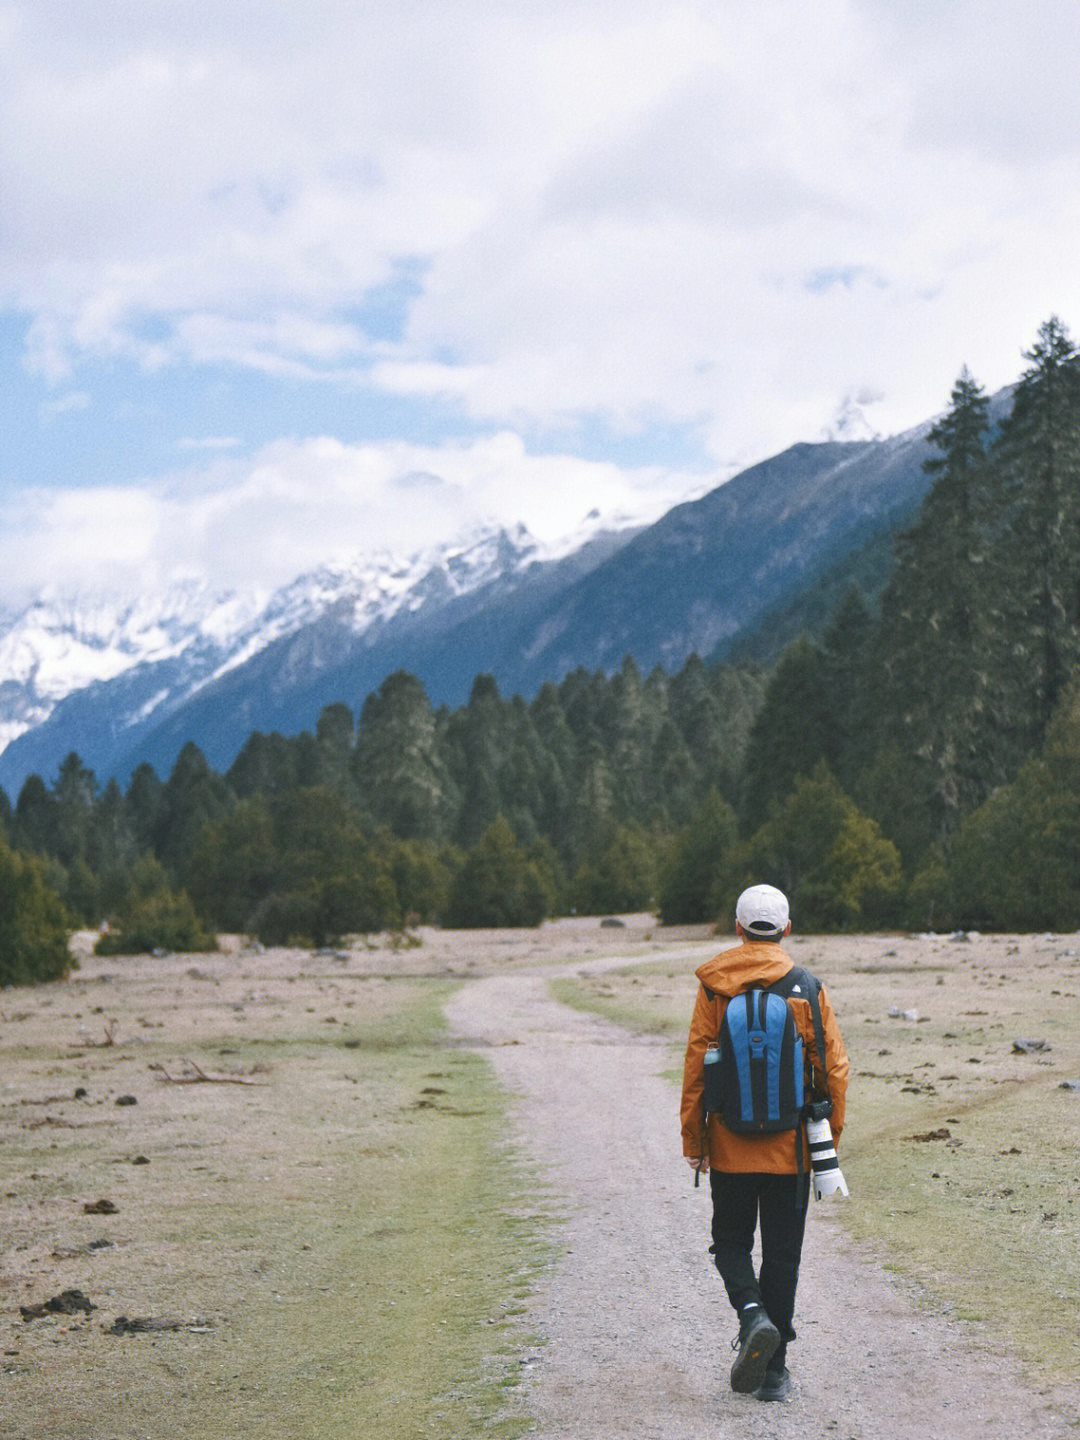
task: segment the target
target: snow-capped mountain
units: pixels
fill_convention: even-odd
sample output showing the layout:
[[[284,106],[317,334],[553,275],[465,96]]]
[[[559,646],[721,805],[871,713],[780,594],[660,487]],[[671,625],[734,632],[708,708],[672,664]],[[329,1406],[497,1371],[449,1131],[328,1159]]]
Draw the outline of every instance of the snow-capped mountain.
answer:
[[[358,556],[345,564],[320,567],[270,595],[214,592],[207,584],[193,580],[132,601],[105,597],[43,595],[18,613],[0,616],[0,752],[22,735],[43,725],[68,697],[107,685],[117,694],[125,676],[130,704],[114,717],[114,728],[129,728],[169,709],[278,641],[329,614],[359,637],[371,626],[387,624],[396,614],[439,606],[544,558],[538,543],[522,525],[510,531],[500,527],[476,531],[464,539],[404,557],[386,553]]]
[[[0,616],[0,748],[48,718],[57,704],[71,693],[98,682],[110,681],[136,666],[172,660],[186,652],[218,653],[255,621],[259,607],[256,598],[233,595],[215,596],[197,582],[177,585],[161,595],[124,601],[107,597],[43,595],[19,613]]]
[[[50,782],[71,750],[101,779],[128,777],[143,762],[166,776],[185,743],[194,740],[214,768],[225,771],[255,730],[293,734],[314,729],[324,706],[342,701],[359,717],[364,701],[396,669],[417,675],[434,705],[464,704],[478,673],[492,674],[501,689],[527,696],[578,668],[612,672],[630,655],[645,672],[658,664],[673,672],[694,652],[703,658],[775,656],[787,639],[822,620],[851,583],[875,594],[889,569],[892,535],[913,518],[930,482],[923,465],[930,452],[925,424],[897,437],[796,445],[646,523],[616,522],[592,512],[579,532],[557,547],[543,547],[523,528],[492,527],[407,558],[369,554],[307,573],[270,596],[220,595],[194,584],[125,606],[43,599],[0,625],[0,785],[12,799],[33,772]],[[993,400],[999,411],[1009,402],[1006,392]]]

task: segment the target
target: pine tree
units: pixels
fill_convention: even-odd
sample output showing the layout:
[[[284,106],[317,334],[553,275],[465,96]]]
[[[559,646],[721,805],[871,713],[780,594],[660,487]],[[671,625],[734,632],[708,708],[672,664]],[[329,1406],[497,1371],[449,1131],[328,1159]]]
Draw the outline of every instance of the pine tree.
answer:
[[[892,919],[900,898],[902,879],[900,856],[894,844],[882,835],[876,822],[858,810],[822,761],[811,775],[803,778],[746,845],[741,860],[744,868],[738,887],[764,879],[786,891],[801,929],[873,928]]]
[[[927,437],[939,452],[923,466],[936,479],[914,527],[899,537],[895,546],[895,566],[882,598],[881,622],[869,667],[883,676],[878,723],[867,727],[881,745],[893,748],[902,768],[901,786],[924,812],[922,831],[906,839],[917,851],[934,841],[947,845],[963,818],[1003,776],[995,737],[994,666],[985,614],[987,598],[983,582],[989,479],[987,452],[988,400],[965,368],[953,388],[950,408]]]
[[[57,839],[57,809],[55,801],[40,775],[32,774],[24,781],[17,798],[12,829],[14,842],[17,849],[35,854],[55,855]]]
[[[259,903],[278,883],[282,866],[281,857],[273,842],[269,802],[265,796],[258,794],[242,800],[231,810],[204,828],[199,843],[185,861],[183,876],[187,890],[200,913],[222,931],[245,932]]]
[[[230,788],[237,797],[244,798],[256,795],[270,796],[284,793],[301,782],[298,774],[296,742],[276,732],[268,734],[256,731],[248,739],[226,774],[226,779]]]
[[[655,821],[668,829],[677,830],[690,822],[701,801],[704,770],[695,761],[691,748],[674,719],[667,717],[660,726],[655,737],[651,767],[656,792]]]
[[[181,751],[161,794],[162,805],[154,839],[155,854],[173,874],[178,874],[199,841],[204,824],[220,817],[234,801],[226,782],[212,770],[201,750],[191,741]]]
[[[665,717],[651,702],[655,691],[648,690],[632,657],[628,656],[610,682],[611,699],[609,748],[613,813],[617,824],[654,818],[663,798],[657,791],[651,763],[656,737]]]
[[[851,786],[872,757],[874,735],[879,729],[882,703],[881,668],[871,650],[876,627],[862,594],[852,585],[845,593],[822,639],[824,667],[833,736],[831,746],[837,775],[842,785]]]
[[[456,796],[437,732],[436,716],[420,680],[401,670],[388,677],[376,692],[370,693],[362,706],[352,767],[363,806],[378,824],[386,824],[400,838],[440,838],[447,833],[456,809]]]
[[[677,829],[688,823],[693,812],[699,807],[703,791],[715,785],[724,793],[734,793],[731,770],[734,757],[726,746],[723,719],[704,664],[695,653],[664,686],[661,720],[654,736],[655,809],[650,813],[668,827]],[[651,676],[651,685],[659,690],[659,677]]]
[[[69,867],[77,861],[86,861],[91,840],[92,823],[98,796],[97,783],[93,772],[84,766],[76,753],[72,752],[62,762],[53,791],[56,833],[54,854],[64,865]]]
[[[642,825],[632,824],[617,827],[610,843],[578,870],[573,883],[573,904],[578,913],[591,914],[614,913],[647,910],[653,903],[657,886],[657,860],[654,841]]]
[[[567,722],[561,699],[553,683],[545,682],[529,709],[538,744],[537,807],[535,818],[540,833],[552,839],[561,839],[567,835],[572,798],[573,775],[576,768],[576,744]]]
[[[503,731],[503,707],[496,683],[491,675],[482,674],[475,677],[467,705],[450,718],[447,728],[449,766],[461,798],[455,839],[463,846],[473,845],[501,813],[499,774],[506,754],[506,740]]]
[[[662,924],[700,923],[715,920],[727,900],[728,883],[737,833],[736,814],[714,788],[700,802],[689,824],[676,835],[662,870],[659,891],[659,916]]]
[[[114,777],[108,781],[95,807],[93,817],[90,849],[94,868],[99,870],[114,865],[118,865],[131,858],[135,850],[135,839],[127,821],[123,792]]]
[[[137,846],[143,850],[151,848],[162,824],[165,806],[164,785],[150,765],[144,763],[137,767],[130,779],[124,800],[124,815]]]
[[[341,702],[327,705],[320,714],[316,729],[319,772],[317,783],[338,793],[350,800],[356,799],[355,783],[350,768],[350,762],[355,742],[355,730],[353,712]]]
[[[1015,389],[1011,414],[1003,425],[995,453],[1000,475],[1000,497],[993,538],[1004,603],[1001,612],[1001,650],[1008,667],[1006,681],[1013,700],[1016,736],[1022,759],[1038,746],[1070,672],[1080,658],[1080,356],[1066,329],[1055,316],[1041,326],[1034,347],[1024,355],[1029,363]]]
[[[955,894],[961,923],[987,928],[1075,930],[1080,924],[1080,674],[1064,693],[1048,729],[1042,753],[1023,767],[1013,782],[994,793],[965,823],[950,855],[950,890]]]
[[[538,926],[550,909],[551,897],[539,868],[527,855],[503,817],[498,816],[470,851],[451,885],[443,916],[444,923],[451,928],[484,928]]]
[[[836,747],[835,718],[829,695],[824,655],[819,648],[806,638],[792,644],[780,660],[766,690],[764,701],[750,732],[743,781],[742,816],[745,831],[751,831],[765,819],[773,805],[789,794],[800,777],[808,776],[821,759],[833,763]]]
[[[532,844],[541,833],[539,819],[544,803],[542,779],[545,771],[543,749],[528,707],[520,696],[516,695],[503,705],[499,731],[500,735],[498,768],[496,782],[502,812],[525,844]]]

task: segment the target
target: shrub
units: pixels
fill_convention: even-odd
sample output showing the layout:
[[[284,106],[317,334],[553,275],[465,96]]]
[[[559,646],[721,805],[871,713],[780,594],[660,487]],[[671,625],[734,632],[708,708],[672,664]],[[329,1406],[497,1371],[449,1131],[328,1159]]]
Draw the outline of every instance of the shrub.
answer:
[[[766,880],[787,892],[795,923],[803,930],[867,929],[892,922],[900,899],[902,883],[900,856],[896,846],[882,835],[876,822],[860,812],[822,762],[810,778],[800,778],[792,792],[756,833],[743,851],[743,884]]]
[[[469,852],[451,886],[442,922],[449,928],[484,928],[538,926],[550,911],[553,897],[538,865],[529,859],[504,818],[497,817]]]
[[[660,922],[665,925],[701,923],[717,919],[724,899],[723,890],[736,836],[736,820],[733,810],[714,789],[705,799],[687,827],[677,837],[662,875],[659,898]]]
[[[0,838],[0,985],[19,985],[62,979],[76,964],[68,948],[69,919],[57,892],[46,882],[42,866],[35,858],[24,856],[12,850]]]
[[[309,880],[290,889],[275,890],[263,899],[252,914],[246,928],[264,944],[273,945],[291,944],[320,946],[335,942],[352,933],[370,933],[400,926],[402,917],[393,878],[371,856],[368,861],[356,864],[350,871],[334,875],[323,881]]]
[[[204,929],[186,892],[163,887],[145,896],[135,899],[120,917],[118,928],[102,935],[94,947],[97,955],[151,953],[158,951],[187,952],[217,950],[216,938]]]
[[[290,944],[305,945],[322,945],[328,938],[320,917],[319,895],[313,887],[304,890],[276,891],[264,898],[250,918],[247,928],[261,943],[274,946]]]
[[[574,875],[573,899],[575,909],[582,914],[600,914],[647,910],[652,905],[656,888],[657,868],[653,846],[648,835],[640,826],[630,825],[617,829],[610,843],[601,850],[595,860],[582,865]]]

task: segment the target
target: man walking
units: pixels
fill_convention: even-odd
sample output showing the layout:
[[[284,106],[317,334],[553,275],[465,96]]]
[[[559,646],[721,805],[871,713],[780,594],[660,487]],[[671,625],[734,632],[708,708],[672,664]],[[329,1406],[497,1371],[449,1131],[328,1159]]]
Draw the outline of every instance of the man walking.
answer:
[[[697,1173],[709,1172],[713,1209],[711,1251],[740,1325],[731,1377],[732,1389],[765,1400],[785,1400],[792,1392],[786,1363],[787,1344],[797,1337],[792,1323],[810,1185],[810,1157],[803,1123],[794,1130],[747,1132],[729,1113],[705,1098],[706,1053],[714,1061],[727,1007],[733,997],[763,991],[781,995],[791,1010],[805,1058],[805,1096],[831,1112],[832,1137],[838,1142],[843,1127],[849,1063],[837,1023],[824,989],[808,972],[795,968],[780,944],[791,929],[787,897],[771,885],[755,885],[738,896],[735,931],[741,942],[697,968],[699,985],[686,1052],[681,1110],[683,1154]],[[761,1272],[755,1276],[752,1255],[755,1231],[760,1224]]]

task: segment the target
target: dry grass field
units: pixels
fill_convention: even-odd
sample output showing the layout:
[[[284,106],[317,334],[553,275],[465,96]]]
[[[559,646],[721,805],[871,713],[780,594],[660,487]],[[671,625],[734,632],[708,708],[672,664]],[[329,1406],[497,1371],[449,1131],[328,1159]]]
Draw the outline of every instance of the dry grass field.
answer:
[[[674,1075],[694,995],[693,967],[723,943],[702,930],[670,934],[639,916],[622,929],[565,921],[529,933],[421,934],[419,943],[327,953],[246,950],[235,942],[218,955],[99,960],[88,954],[67,982],[0,993],[0,1434],[13,1440],[272,1435],[282,1440],[521,1434],[531,1426],[520,1405],[505,1406],[530,1346],[528,1295],[559,1246],[558,1199],[510,1145],[512,1107],[483,1055],[453,1039],[441,1005],[463,979],[497,972],[550,973],[559,998],[668,1038]],[[853,1194],[839,1205],[852,1236],[922,1286],[926,1296],[1053,1377],[1080,1373],[1080,1094],[1061,1085],[1080,1080],[1080,941],[1050,937],[849,937],[790,941],[791,955],[826,981],[851,1052],[853,1079],[841,1159]],[[1043,1041],[1042,1048],[1016,1051],[1015,1039]]]
[[[497,1420],[523,1341],[516,1319],[548,1244],[532,1181],[505,1144],[504,1103],[483,1060],[448,1041],[440,1005],[454,981],[429,949],[360,951],[346,959],[297,951],[84,961],[69,981],[1,995],[0,1136],[4,1156],[0,1221],[0,1435],[35,1440],[183,1436],[370,1437],[512,1432]],[[66,1296],[67,1313],[39,1309]]]

